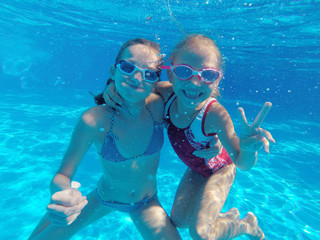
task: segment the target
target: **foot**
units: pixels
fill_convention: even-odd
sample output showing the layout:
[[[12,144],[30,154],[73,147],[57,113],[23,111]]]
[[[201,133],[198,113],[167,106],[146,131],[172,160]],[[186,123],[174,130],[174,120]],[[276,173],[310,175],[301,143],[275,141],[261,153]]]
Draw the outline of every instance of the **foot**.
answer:
[[[220,213],[219,216],[219,217],[223,218],[227,218],[231,220],[241,219],[240,218],[240,214],[238,209],[236,208],[231,208],[231,209],[224,213]]]
[[[248,223],[247,228],[247,236],[252,240],[264,240],[266,239],[264,234],[258,224],[258,222],[257,218],[253,213],[249,212],[243,220]]]

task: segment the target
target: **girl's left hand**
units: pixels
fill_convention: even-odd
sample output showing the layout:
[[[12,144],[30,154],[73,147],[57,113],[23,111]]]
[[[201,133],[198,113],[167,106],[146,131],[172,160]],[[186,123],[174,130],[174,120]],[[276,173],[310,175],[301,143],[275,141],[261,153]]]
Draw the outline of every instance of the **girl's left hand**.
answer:
[[[266,130],[261,128],[260,126],[271,108],[272,104],[270,102],[266,102],[257,116],[254,121],[252,125],[249,125],[246,118],[243,108],[239,108],[238,111],[241,126],[240,149],[246,151],[255,152],[259,150],[264,147],[265,152],[269,153],[269,142],[276,143],[271,134],[271,133]]]
[[[211,142],[209,144],[209,148],[204,149],[200,150],[195,150],[193,153],[196,157],[200,157],[206,159],[211,159],[220,154],[221,154],[222,150],[222,145],[217,135],[215,135],[215,136]]]

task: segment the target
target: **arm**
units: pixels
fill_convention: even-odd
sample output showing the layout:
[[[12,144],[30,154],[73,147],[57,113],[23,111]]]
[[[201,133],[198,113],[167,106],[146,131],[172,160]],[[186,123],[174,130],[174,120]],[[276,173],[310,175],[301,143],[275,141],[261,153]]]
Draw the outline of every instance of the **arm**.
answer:
[[[115,85],[114,80],[107,85],[107,86],[103,93],[104,102],[105,102],[107,106],[115,108],[121,108],[122,102],[121,96],[120,96],[115,87]],[[172,88],[172,84],[167,81],[162,81],[164,82],[159,82],[155,85],[153,89],[153,93],[159,95],[164,101],[164,102],[169,98],[173,91]]]
[[[56,174],[51,183],[51,193],[54,194],[55,192],[70,188],[71,179],[72,179],[83,157],[88,150],[92,143],[93,139],[93,128],[89,125],[92,120],[92,116],[90,112],[85,112],[80,118],[77,123],[73,131],[71,139],[69,145],[58,170]]]
[[[160,95],[165,102],[170,96],[173,92],[172,85],[169,81],[162,81],[160,82],[159,82],[154,86],[153,91],[156,94]]]
[[[207,117],[205,128],[209,132],[217,132],[220,140],[222,144],[229,154],[236,166],[245,171],[249,170],[256,164],[257,158],[257,152],[264,144],[266,153],[269,151],[269,141],[274,143],[275,142],[270,133],[259,127],[271,107],[271,103],[266,103],[252,125],[249,125],[246,120],[243,109],[238,109],[241,117],[240,120],[242,130],[240,140],[235,132],[232,120],[225,108],[220,103],[215,103],[211,107]]]
[[[89,110],[82,115],[74,129],[69,146],[64,156],[57,173],[52,180],[50,187],[52,195],[50,204],[47,206],[50,222],[56,225],[63,225],[61,226],[69,225],[77,218],[81,211],[87,203],[86,197],[82,195],[80,191],[76,188],[71,188],[71,181],[83,157],[92,143],[93,139],[93,127],[89,125],[93,120],[92,114],[90,114]]]

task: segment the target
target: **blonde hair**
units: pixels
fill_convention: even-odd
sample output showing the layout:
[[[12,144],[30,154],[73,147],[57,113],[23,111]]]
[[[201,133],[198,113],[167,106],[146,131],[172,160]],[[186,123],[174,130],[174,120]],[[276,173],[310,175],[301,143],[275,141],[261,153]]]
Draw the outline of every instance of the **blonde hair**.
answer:
[[[212,52],[216,55],[217,61],[219,68],[220,71],[223,72],[223,64],[221,52],[213,40],[206,36],[201,34],[192,34],[190,35],[189,35],[178,43],[173,50],[171,55],[171,59],[172,63],[173,63],[183,48],[190,48],[193,46],[195,46],[199,48],[207,48],[209,52],[210,51],[212,50]],[[212,92],[211,96],[216,98],[221,97],[221,95],[217,87]]]

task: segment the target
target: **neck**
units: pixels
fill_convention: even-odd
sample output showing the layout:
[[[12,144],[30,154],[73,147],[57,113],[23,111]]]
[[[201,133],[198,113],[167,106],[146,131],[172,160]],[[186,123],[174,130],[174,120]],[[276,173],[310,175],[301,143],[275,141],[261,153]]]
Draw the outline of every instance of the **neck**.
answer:
[[[137,102],[132,102],[124,101],[121,107],[121,108],[120,112],[125,116],[131,118],[135,118],[141,115],[142,110],[143,110],[145,105],[145,101]]]
[[[206,101],[203,102],[198,105],[190,106],[191,107],[184,105],[184,103],[180,101],[179,100],[177,97],[176,102],[176,110],[179,115],[187,117],[192,117],[200,111],[206,102]]]

